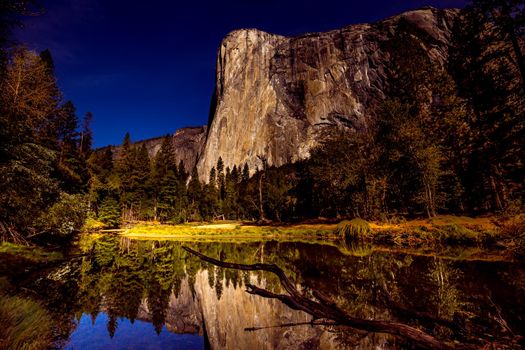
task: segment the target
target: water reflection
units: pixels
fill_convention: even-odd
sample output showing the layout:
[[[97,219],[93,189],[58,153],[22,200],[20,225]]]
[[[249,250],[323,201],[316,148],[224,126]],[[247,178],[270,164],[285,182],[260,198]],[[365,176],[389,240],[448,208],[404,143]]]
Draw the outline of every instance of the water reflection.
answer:
[[[83,315],[79,321],[76,329],[72,335],[69,342],[64,348],[68,350],[85,349],[95,350],[126,349],[154,350],[159,349],[175,350],[190,349],[203,349],[204,346],[202,337],[194,334],[179,334],[170,331],[164,327],[158,334],[158,336],[154,336],[154,331],[151,323],[143,321],[137,320],[133,322],[125,318],[118,319],[118,324],[119,332],[117,333],[106,331],[107,325],[112,323],[106,313],[102,312],[94,319],[88,315]]]
[[[283,324],[302,323],[312,320],[308,314],[290,309],[277,300],[262,298],[245,292],[245,284],[250,283],[277,293],[282,293],[280,282],[274,275],[260,271],[240,271],[213,266],[186,252],[178,242],[132,241],[116,236],[82,241],[82,250],[88,255],[47,272],[34,282],[25,282],[21,287],[11,278],[14,291],[38,291],[35,296],[54,318],[55,346],[73,349],[84,348],[82,341],[103,348],[130,348],[131,344],[145,344],[141,348],[169,348],[168,344],[184,344],[189,348],[201,348],[208,345],[214,349],[363,348],[409,348],[403,340],[382,334],[363,333],[339,327],[315,326],[275,327]],[[416,255],[372,252],[371,247],[340,247],[299,243],[266,242],[237,244],[193,243],[190,247],[216,259],[248,264],[259,262],[274,263],[283,269],[288,277],[303,291],[316,290],[321,292],[350,314],[362,318],[398,321],[420,328],[442,340],[496,340],[510,347],[517,347],[516,336],[525,332],[525,267],[516,263],[450,260]],[[264,328],[253,332],[245,331],[251,327]]]

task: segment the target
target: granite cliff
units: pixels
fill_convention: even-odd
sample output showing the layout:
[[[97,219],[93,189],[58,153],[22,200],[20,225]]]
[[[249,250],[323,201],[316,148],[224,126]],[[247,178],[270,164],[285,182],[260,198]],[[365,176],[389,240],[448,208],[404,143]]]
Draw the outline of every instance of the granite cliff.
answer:
[[[451,28],[459,10],[438,10],[431,7],[404,13],[377,23],[353,25],[331,32],[307,34],[291,38],[271,34],[255,29],[238,30],[231,33],[223,40],[218,51],[216,73],[216,88],[208,132],[203,151],[197,163],[200,179],[206,180],[211,169],[221,156],[226,166],[243,165],[246,161],[252,171],[261,165],[260,156],[267,158],[268,164],[278,166],[306,158],[321,136],[335,128],[344,128],[358,131],[365,126],[374,112],[374,107],[385,97],[388,73],[389,49],[395,41],[399,26],[409,26],[414,35],[433,61],[439,64],[446,64],[450,42]]]
[[[206,138],[206,134],[207,126],[202,127],[188,127],[179,129],[173,134],[169,136],[172,137],[175,151],[174,157],[175,157],[177,164],[181,161],[184,163],[186,172],[190,174],[195,166],[199,156],[202,152]],[[158,152],[165,137],[160,137],[143,140],[135,142],[135,146],[140,147],[144,144],[148,151],[150,158],[155,157]],[[99,151],[103,150],[109,147],[112,149],[114,159],[118,159],[119,157],[121,146],[108,146],[98,150]]]
[[[430,7],[403,13],[376,23],[351,25],[341,29],[322,33],[310,33],[295,37],[286,37],[268,33],[255,29],[234,30],[224,38],[218,50],[216,66],[216,82],[208,126],[178,129],[173,135],[176,163],[182,160],[189,174],[196,165],[201,181],[207,181],[211,169],[221,156],[226,167],[241,166],[247,162],[252,173],[262,165],[260,157],[265,158],[269,165],[278,166],[308,158],[310,150],[324,137],[337,129],[359,131],[368,125],[376,107],[387,94],[390,56],[399,38],[399,27],[408,28],[434,63],[443,65],[447,63],[453,24],[459,13],[456,9],[439,10]],[[145,144],[151,157],[156,156],[164,137],[136,142],[137,145]],[[120,147],[111,145],[117,159]]]
[[[211,270],[200,270],[195,277],[193,293],[188,278],[183,279],[180,291],[178,295],[171,293],[165,314],[165,327],[171,332],[179,334],[195,334],[204,335],[211,349],[334,349],[341,348],[336,338],[329,330],[322,327],[312,327],[308,325],[293,327],[293,334],[290,329],[285,327],[270,327],[258,330],[256,335],[244,329],[248,327],[265,327],[278,324],[289,323],[309,322],[312,318],[305,313],[291,309],[279,301],[248,294],[242,286],[235,286],[224,279],[220,282],[222,289],[222,296],[218,296],[215,289],[209,285],[209,273],[215,273]],[[145,298],[141,303],[137,315],[137,319],[149,322],[153,320],[152,310],[148,307],[148,302]],[[250,275],[250,283],[261,283],[264,287],[265,281],[254,275]],[[102,310],[107,311],[105,305]]]

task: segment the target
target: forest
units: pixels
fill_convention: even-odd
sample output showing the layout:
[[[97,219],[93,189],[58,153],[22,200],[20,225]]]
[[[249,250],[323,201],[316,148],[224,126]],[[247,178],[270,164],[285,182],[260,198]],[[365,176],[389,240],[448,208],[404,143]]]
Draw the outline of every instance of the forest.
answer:
[[[16,242],[64,242],[85,223],[101,221],[107,227],[117,227],[125,222],[143,220],[177,223],[223,219],[288,222],[319,218],[338,219],[357,217],[369,220],[388,220],[394,217],[432,217],[438,214],[477,215],[491,213],[519,214],[525,199],[525,119],[524,12],[522,3],[514,1],[476,0],[463,9],[455,26],[448,62],[445,66],[432,63],[425,50],[413,42],[413,27],[400,25],[399,34],[384,45],[391,58],[387,68],[388,90],[384,100],[361,129],[343,129],[325,136],[307,160],[274,168],[261,156],[259,168],[250,169],[245,163],[226,168],[220,158],[207,179],[199,179],[196,170],[186,174],[184,164],[174,164],[175,150],[170,137],[165,137],[160,152],[151,160],[145,147],[134,146],[129,134],[125,135],[119,156],[115,158],[110,148],[92,149],[91,113],[78,118],[73,102],[64,100],[55,76],[52,55],[48,50],[38,53],[10,41],[10,30],[19,23],[20,16],[31,10],[31,3],[13,0],[2,3],[0,90],[0,234],[2,240]]]

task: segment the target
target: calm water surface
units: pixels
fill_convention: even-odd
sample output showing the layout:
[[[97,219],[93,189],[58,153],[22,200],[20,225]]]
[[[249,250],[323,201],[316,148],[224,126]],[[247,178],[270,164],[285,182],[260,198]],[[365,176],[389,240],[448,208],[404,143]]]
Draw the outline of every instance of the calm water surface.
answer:
[[[54,331],[53,347],[69,349],[259,349],[414,348],[404,340],[383,334],[364,333],[341,327],[300,325],[283,327],[268,327],[310,321],[308,314],[290,309],[279,301],[245,293],[245,284],[250,283],[275,292],[283,292],[279,280],[267,272],[247,272],[220,268],[202,261],[181,248],[184,244],[211,257],[232,262],[252,264],[260,262],[277,264],[300,289],[306,292],[317,290],[329,297],[352,315],[363,318],[398,321],[418,327],[441,339],[461,341],[477,339],[496,341],[504,348],[519,348],[518,335],[525,334],[525,266],[521,263],[506,261],[473,261],[454,258],[376,250],[372,247],[354,247],[331,245],[274,242],[233,244],[134,241],[116,236],[106,236],[99,239],[83,239],[81,248],[86,255],[37,274],[30,272],[6,276],[12,287],[10,292],[37,299],[52,316]],[[435,319],[461,325],[462,332],[456,333],[448,327],[436,324]],[[251,327],[264,327],[255,331],[245,330]]]

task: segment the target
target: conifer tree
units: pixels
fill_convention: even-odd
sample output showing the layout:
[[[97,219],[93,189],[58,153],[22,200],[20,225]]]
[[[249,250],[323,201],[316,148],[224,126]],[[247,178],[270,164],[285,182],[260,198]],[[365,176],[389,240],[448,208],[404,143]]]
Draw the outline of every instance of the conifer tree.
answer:
[[[213,218],[218,215],[219,202],[218,201],[217,176],[215,166],[210,171],[209,180],[208,184],[204,187],[206,187],[205,195],[203,199],[205,209],[206,213],[206,217]]]
[[[71,101],[67,101],[62,107],[55,121],[55,127],[57,131],[58,139],[58,150],[59,154],[58,161],[58,169],[63,184],[62,187],[69,192],[78,192],[86,190],[86,185],[88,177],[88,173],[86,161],[81,152],[78,128],[78,119],[76,115],[76,109]]]
[[[93,137],[93,133],[91,129],[91,124],[93,119],[93,115],[91,112],[87,112],[84,117],[82,124],[82,129],[80,135],[80,151],[84,158],[88,158],[92,147]]]
[[[199,180],[197,169],[196,166],[192,172],[191,178],[189,182],[187,192],[188,194],[189,212],[188,218],[193,221],[198,221],[202,220],[201,208],[203,199],[202,186]]]
[[[110,228],[114,228],[120,225],[121,216],[120,207],[117,201],[111,196],[108,196],[101,202],[99,210],[98,219],[105,224]]]
[[[149,155],[144,143],[140,147],[132,145],[129,133],[127,133],[124,139],[121,151],[118,170],[120,181],[120,200],[125,220],[134,220],[147,217],[154,214],[147,212],[147,208],[152,206],[148,202],[149,185],[150,185],[149,179],[151,175],[151,167]]]
[[[223,202],[225,195],[225,180],[224,167],[224,163],[221,156],[218,159],[216,168],[217,172],[217,178],[216,182],[217,184],[218,198],[219,202]]]
[[[154,200],[157,214],[162,221],[172,220],[179,206],[180,193],[181,191],[179,178],[180,174],[176,164],[173,142],[171,135],[166,135],[163,140],[155,161]]]

